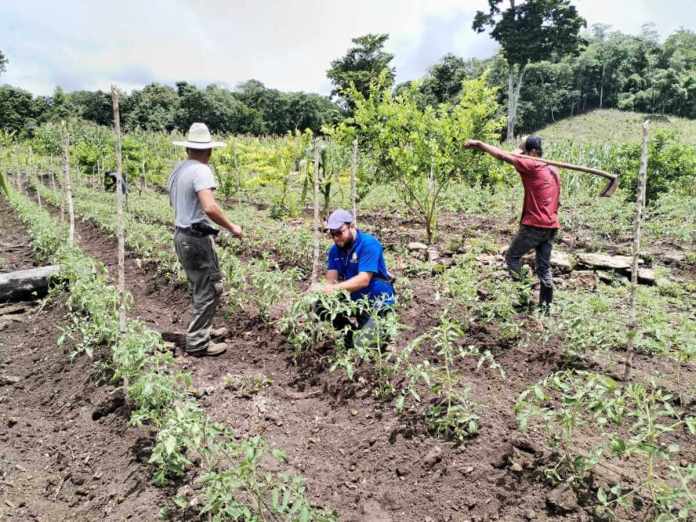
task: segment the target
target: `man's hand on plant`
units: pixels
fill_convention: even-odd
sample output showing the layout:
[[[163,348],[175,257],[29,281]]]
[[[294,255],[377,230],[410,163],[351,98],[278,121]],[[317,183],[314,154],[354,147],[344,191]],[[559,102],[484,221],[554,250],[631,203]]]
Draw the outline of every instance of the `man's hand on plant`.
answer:
[[[469,139],[464,143],[464,148],[471,149],[478,149],[481,143],[479,140]]]
[[[337,285],[338,284],[327,283],[326,282],[320,290],[326,294],[330,294],[333,293],[338,290]]]
[[[334,293],[337,289],[337,285],[332,283],[314,283],[309,287],[307,291],[308,293],[321,292],[327,294]]]
[[[234,236],[239,239],[242,239],[243,235],[243,233],[241,227],[233,223],[229,231]]]

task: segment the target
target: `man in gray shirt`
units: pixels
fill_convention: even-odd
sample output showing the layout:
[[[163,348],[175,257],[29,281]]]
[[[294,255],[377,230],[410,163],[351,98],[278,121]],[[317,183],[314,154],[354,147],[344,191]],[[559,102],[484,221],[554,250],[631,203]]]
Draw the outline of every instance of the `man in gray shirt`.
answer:
[[[169,177],[168,184],[171,205],[174,209],[176,231],[174,237],[175,248],[178,258],[186,273],[192,293],[193,302],[192,317],[186,335],[186,352],[192,355],[221,355],[226,349],[225,343],[211,343],[211,325],[222,291],[222,280],[212,238],[219,232],[212,225],[211,221],[230,232],[235,237],[242,239],[242,229],[230,221],[216,202],[213,193],[217,185],[209,164],[212,148],[224,146],[222,142],[213,142],[207,126],[202,123],[193,123],[190,129],[185,142],[172,142],[177,145],[186,147],[187,159],[178,165]]]

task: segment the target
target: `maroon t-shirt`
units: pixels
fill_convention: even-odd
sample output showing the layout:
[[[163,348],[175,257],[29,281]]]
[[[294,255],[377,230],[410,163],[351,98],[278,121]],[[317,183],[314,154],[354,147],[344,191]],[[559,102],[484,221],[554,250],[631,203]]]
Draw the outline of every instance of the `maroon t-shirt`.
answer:
[[[513,165],[520,175],[524,188],[524,201],[521,224],[543,228],[560,228],[558,213],[560,193],[560,182],[558,170],[554,167],[545,164],[532,158],[522,158],[515,156],[511,156]]]

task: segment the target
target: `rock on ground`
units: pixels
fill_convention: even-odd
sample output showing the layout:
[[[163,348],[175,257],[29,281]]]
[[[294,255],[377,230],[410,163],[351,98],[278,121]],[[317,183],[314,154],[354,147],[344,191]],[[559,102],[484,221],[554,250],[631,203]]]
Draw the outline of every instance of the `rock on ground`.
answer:
[[[610,255],[595,253],[578,253],[577,258],[581,264],[594,268],[607,268],[617,270],[629,270],[632,265],[632,258],[628,256]],[[640,265],[643,261],[639,259],[639,263]]]
[[[568,253],[554,249],[552,252],[550,262],[553,267],[558,269],[564,272],[569,272],[573,270],[574,266],[574,262]]]

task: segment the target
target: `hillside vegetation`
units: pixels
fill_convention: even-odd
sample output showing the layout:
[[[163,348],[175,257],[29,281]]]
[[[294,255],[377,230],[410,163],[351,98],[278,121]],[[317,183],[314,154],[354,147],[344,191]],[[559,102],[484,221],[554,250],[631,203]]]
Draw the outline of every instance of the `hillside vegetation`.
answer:
[[[646,119],[650,120],[651,131],[664,130],[676,132],[677,141],[690,145],[696,145],[696,120],[671,116],[658,116],[613,109],[601,109],[592,111],[582,115],[566,118],[543,128],[535,132],[550,142],[569,140],[577,144],[621,144],[625,143],[638,144],[641,139],[641,125]]]

